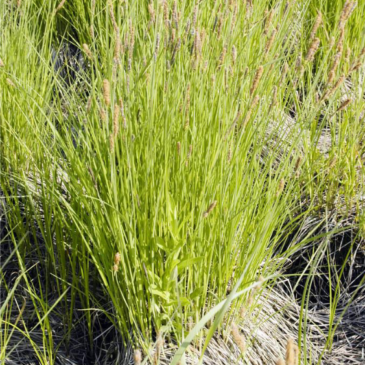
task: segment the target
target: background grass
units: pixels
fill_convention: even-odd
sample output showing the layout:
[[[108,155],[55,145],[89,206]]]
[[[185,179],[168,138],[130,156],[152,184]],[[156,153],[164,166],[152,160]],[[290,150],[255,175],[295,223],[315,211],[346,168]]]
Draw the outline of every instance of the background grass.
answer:
[[[0,50],[1,189],[7,232],[2,244],[5,253],[11,252],[16,263],[11,269],[2,254],[0,284],[5,303],[0,310],[1,361],[10,356],[10,339],[15,330],[22,333],[40,363],[55,363],[59,346],[70,346],[72,325],[80,319],[78,312],[81,308],[92,349],[96,314],[101,312],[133,347],[147,351],[161,334],[178,345],[209,310],[225,299],[239,278],[243,279],[237,290],[248,288],[261,276],[266,278],[281,272],[283,265],[305,247],[334,215],[337,223],[326,232],[349,226],[360,235],[365,226],[362,205],[363,184],[364,32],[362,21],[365,5],[360,2],[350,16],[351,2],[312,1],[231,1],[176,2],[70,1],[1,1]],[[252,307],[252,292],[248,291],[233,302],[224,316],[224,322],[234,319],[241,307]],[[22,306],[15,294],[21,285],[24,300],[31,305],[31,320],[22,322]],[[56,311],[62,339],[55,346],[50,313]],[[308,255],[313,263],[325,255],[329,245],[321,245]],[[319,48],[313,49],[312,31],[319,11],[322,15],[314,36],[318,38]],[[312,216],[318,221],[305,236],[299,234]],[[41,345],[31,336],[36,328],[42,328]],[[341,266],[332,274],[338,284]],[[302,273],[316,276],[316,269]]]

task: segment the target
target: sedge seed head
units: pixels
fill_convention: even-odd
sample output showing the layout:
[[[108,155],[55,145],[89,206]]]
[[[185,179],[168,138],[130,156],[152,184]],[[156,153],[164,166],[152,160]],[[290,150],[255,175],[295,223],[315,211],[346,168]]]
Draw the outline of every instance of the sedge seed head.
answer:
[[[0,67],[4,67],[5,65],[1,58],[0,59]]]
[[[121,254],[118,252],[117,252],[114,257],[114,264],[119,265],[119,264],[121,260]]]
[[[332,69],[329,73],[327,83],[328,85],[332,83],[334,79],[335,75],[335,73]]]
[[[110,105],[110,84],[108,80],[106,79],[104,79],[103,82],[103,93],[104,101],[107,107],[108,106]]]
[[[100,111],[100,117],[103,122],[105,122],[107,117],[106,114],[106,112],[104,108],[101,108]]]
[[[270,50],[274,41],[277,31],[275,28],[272,32],[270,37],[267,43],[266,42],[265,50],[266,55]]]
[[[191,158],[193,147],[192,145],[189,145],[189,151],[188,151],[185,164],[187,165],[185,166],[188,166],[190,158]]]
[[[89,59],[90,59],[94,58],[92,57],[92,53],[87,44],[83,44],[83,49],[86,55]]]
[[[270,28],[272,21],[274,13],[272,10],[269,13],[268,10],[265,10],[266,19],[265,20],[264,34],[267,35]]]
[[[115,104],[114,107],[113,124],[113,135],[116,136],[117,136],[119,129],[119,116],[120,110],[118,104]]]
[[[213,201],[209,206],[207,210],[204,212],[203,216],[204,218],[208,217],[208,216],[213,210],[216,206],[217,205],[217,201]]]
[[[280,179],[278,186],[277,193],[276,191],[276,196],[278,196],[283,192],[285,185],[285,181],[282,177],[282,179]]]
[[[310,41],[312,41],[315,37],[318,29],[322,22],[322,15],[319,11],[314,24],[312,30],[310,37]]]
[[[337,111],[338,112],[339,112],[345,109],[352,101],[352,99],[345,99],[347,100],[343,101]]]
[[[344,40],[345,35],[345,31],[344,28],[341,28],[340,31],[340,35],[337,45],[337,52],[342,53]]]
[[[235,323],[232,323],[231,326],[231,331],[233,339],[235,343],[238,347],[240,349],[241,353],[244,353],[246,349],[246,342],[244,337],[240,332],[239,328],[238,327]]]
[[[350,70],[351,74],[353,72],[355,72],[361,68],[362,64],[361,62],[358,62],[352,66]]]
[[[355,1],[349,1],[347,0],[344,5],[343,9],[340,16],[339,24],[339,28],[343,29],[346,23],[346,22],[353,12],[357,5],[357,2]]]
[[[6,83],[11,87],[15,87],[15,85],[13,81],[9,78],[6,78]]]
[[[257,70],[256,71],[252,84],[250,91],[251,96],[256,91],[264,70],[263,66],[259,66]]]
[[[280,358],[277,359],[275,363],[277,365],[286,365],[285,360],[284,359],[280,357]]]
[[[225,46],[224,46],[219,58],[219,67],[222,66],[222,65],[224,62],[227,51],[227,47]]]
[[[153,3],[149,3],[151,4],[148,4],[148,11],[150,15],[152,23],[153,22],[155,21],[155,12]]]
[[[140,350],[138,349],[134,351],[134,365],[141,365],[142,359],[142,354]]]
[[[299,156],[297,159],[295,166],[295,170],[296,172],[299,168],[301,164],[302,160],[302,156]]]
[[[113,152],[114,150],[115,142],[115,138],[114,134],[111,134],[109,137],[110,151]],[[116,266],[118,265],[113,265]]]
[[[233,44],[232,49],[232,61],[233,65],[235,65],[237,58],[237,50],[235,46]]]
[[[67,0],[62,0],[59,4],[55,10],[55,14],[56,13],[62,9],[66,1]]]
[[[290,338],[289,338],[287,342],[286,351],[286,365],[295,365],[295,347],[294,340]]]
[[[277,103],[277,99],[278,87],[275,85],[273,89],[273,94],[271,103],[270,108],[270,109],[276,105]]]
[[[256,95],[252,102],[248,111],[241,125],[241,128],[245,128],[250,120],[253,112],[260,99],[260,96],[258,95]]]
[[[241,306],[239,313],[239,314],[242,320],[244,318],[247,312],[247,308],[245,306]]]
[[[311,44],[306,56],[306,61],[309,62],[313,61],[315,53],[316,53],[319,47],[320,43],[320,39],[315,37]]]

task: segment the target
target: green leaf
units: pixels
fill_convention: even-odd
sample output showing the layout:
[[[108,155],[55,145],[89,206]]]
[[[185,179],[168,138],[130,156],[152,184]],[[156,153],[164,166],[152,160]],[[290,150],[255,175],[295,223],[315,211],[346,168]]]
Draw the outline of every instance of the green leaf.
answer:
[[[150,291],[153,295],[156,295],[168,301],[170,297],[170,293],[166,291],[164,291],[158,290],[156,286],[151,284]]]
[[[192,300],[198,297],[203,293],[204,289],[204,287],[202,286],[200,287],[199,287],[192,292],[191,292],[189,296],[191,300]]]
[[[204,257],[205,256],[201,256],[199,257],[191,258],[183,261],[178,264],[178,269],[179,271],[185,268],[193,265],[202,261]]]

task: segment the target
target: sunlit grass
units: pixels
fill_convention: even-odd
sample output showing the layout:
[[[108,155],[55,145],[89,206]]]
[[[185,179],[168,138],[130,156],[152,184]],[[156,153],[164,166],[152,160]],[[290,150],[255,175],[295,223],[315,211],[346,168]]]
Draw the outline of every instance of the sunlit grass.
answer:
[[[239,279],[238,292],[254,285],[260,276],[276,278],[286,260],[308,241],[297,241],[295,235],[308,215],[316,215],[325,222],[328,212],[337,209],[339,221],[351,213],[362,227],[361,198],[363,190],[363,154],[364,62],[362,18],[364,4],[360,3],[351,15],[351,5],[328,1],[279,1],[271,6],[269,1],[241,2],[162,3],[82,1],[64,2],[23,0],[17,4],[0,2],[0,51],[1,189],[8,209],[6,215],[22,278],[40,325],[44,331],[43,359],[55,359],[50,323],[46,317],[52,307],[46,300],[51,295],[59,295],[65,329],[72,325],[76,301],[80,301],[85,312],[92,343],[92,308],[101,307],[124,337],[146,351],[161,332],[179,345],[189,333],[189,320],[196,324],[213,308],[225,300]],[[71,63],[61,72],[55,68],[52,56],[63,42],[73,43],[80,51],[77,61],[82,63],[74,76]],[[247,290],[220,315],[226,322],[255,301]],[[1,337],[11,332],[6,310],[0,315]],[[5,281],[5,272],[1,272],[2,291],[11,292]],[[322,148],[323,137],[330,141],[327,149]],[[107,309],[100,306],[102,302],[113,303]]]

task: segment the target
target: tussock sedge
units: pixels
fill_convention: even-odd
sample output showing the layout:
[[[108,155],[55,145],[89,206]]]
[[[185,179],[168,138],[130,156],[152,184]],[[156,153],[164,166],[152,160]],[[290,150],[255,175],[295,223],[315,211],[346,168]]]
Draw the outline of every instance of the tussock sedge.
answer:
[[[286,364],[345,363],[347,359],[361,364],[364,339],[350,325],[346,329],[343,323],[363,324],[364,316],[360,309],[364,278],[360,264],[364,249],[365,220],[364,207],[365,63],[364,2],[310,0],[122,1],[9,0],[0,2],[0,364],[248,364]]]

